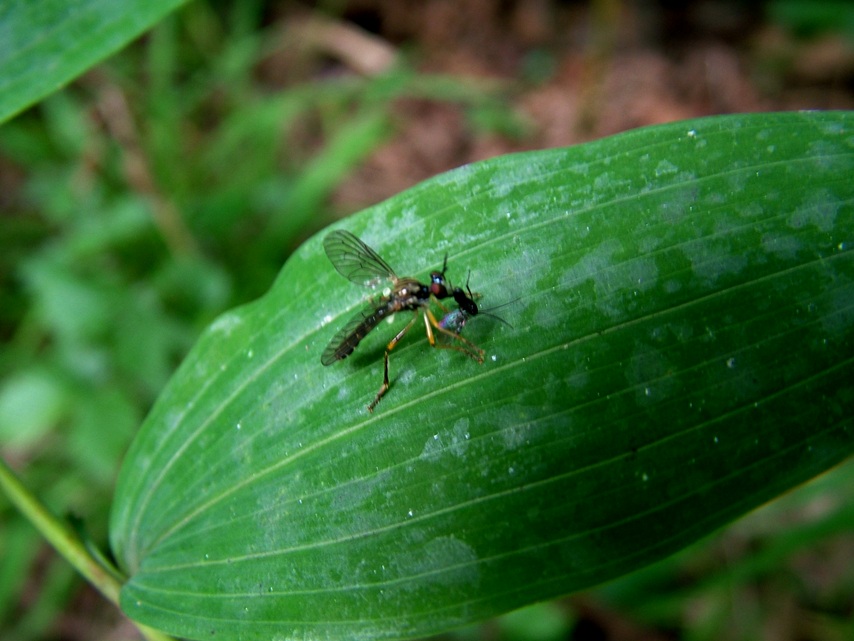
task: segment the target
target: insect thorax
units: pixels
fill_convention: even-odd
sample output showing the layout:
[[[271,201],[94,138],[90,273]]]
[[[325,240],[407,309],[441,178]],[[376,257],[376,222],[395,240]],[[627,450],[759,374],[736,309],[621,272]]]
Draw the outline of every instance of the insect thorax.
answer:
[[[391,298],[399,300],[403,308],[418,306],[430,297],[430,292],[429,288],[418,281],[410,278],[404,278],[399,280],[391,294]]]

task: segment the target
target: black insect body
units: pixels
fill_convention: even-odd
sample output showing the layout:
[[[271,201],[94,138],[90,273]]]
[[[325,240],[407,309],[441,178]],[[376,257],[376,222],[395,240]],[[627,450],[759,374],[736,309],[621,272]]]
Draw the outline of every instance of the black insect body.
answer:
[[[378,300],[373,300],[361,310],[335,334],[321,355],[321,364],[327,366],[350,355],[365,336],[383,320],[401,311],[414,311],[413,319],[387,343],[384,359],[384,377],[382,386],[374,399],[367,407],[372,412],[389,388],[388,367],[389,353],[416,322],[420,312],[424,319],[426,333],[431,346],[456,349],[465,353],[478,362],[483,362],[483,352],[453,331],[441,326],[430,309],[431,302],[450,297],[445,278],[447,263],[446,257],[441,271],[431,272],[429,284],[424,284],[414,278],[397,276],[393,269],[371,248],[351,233],[339,229],[327,235],[323,242],[326,253],[336,270],[351,282],[373,288],[385,283],[391,285]],[[436,342],[434,331],[449,336],[460,344],[441,344]],[[472,349],[462,346],[471,345]]]
[[[447,312],[439,322],[441,328],[459,335],[472,317],[482,314],[496,319],[508,326],[513,327],[507,321],[491,311],[495,310],[510,304],[516,300],[508,302],[488,310],[480,310],[474,299],[479,298],[479,294],[472,293],[467,281],[465,291],[457,287],[452,289],[451,295],[457,304],[457,308]]]

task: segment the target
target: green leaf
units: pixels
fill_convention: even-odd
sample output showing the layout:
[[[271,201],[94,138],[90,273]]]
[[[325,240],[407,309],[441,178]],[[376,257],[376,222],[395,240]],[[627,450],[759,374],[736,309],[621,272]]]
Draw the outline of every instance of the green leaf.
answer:
[[[128,0],[120,2],[109,0],[40,0],[36,2],[25,0],[8,0],[0,5],[0,123],[61,87],[135,38],[181,4],[183,0]]]
[[[383,346],[408,319],[372,331],[349,359],[326,368],[318,361],[327,342],[364,302],[367,292],[338,275],[313,237],[288,262],[268,295],[217,320],[196,345],[150,414],[122,467],[112,519],[112,549],[131,577],[122,590],[122,607],[133,619],[187,638],[398,638],[430,634],[605,581],[662,558],[844,459],[854,450],[854,113],[791,113],[719,117],[638,130],[586,145],[496,158],[438,176],[344,222],[402,274],[423,278],[449,255],[449,278],[461,286],[469,273],[483,309],[507,303],[500,311],[512,328],[484,315],[471,319],[464,333],[487,351],[482,366],[453,350],[432,350],[417,325],[391,354],[391,389],[373,415],[364,409],[381,383]]]

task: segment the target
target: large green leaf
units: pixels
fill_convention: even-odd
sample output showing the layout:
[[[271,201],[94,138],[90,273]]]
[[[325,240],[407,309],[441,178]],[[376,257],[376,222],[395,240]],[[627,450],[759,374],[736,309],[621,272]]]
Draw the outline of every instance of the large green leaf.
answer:
[[[139,35],[180,4],[183,0],[4,0],[0,5],[0,123],[56,90]]]
[[[293,256],[266,297],[216,320],[186,360],[147,419],[123,467],[112,517],[113,550],[131,577],[122,592],[122,608],[138,621],[191,638],[388,638],[424,635],[604,581],[661,558],[849,456],[854,450],[854,114],[850,113],[792,113],[721,117],[643,129],[582,146],[501,157],[444,174],[344,222],[403,274],[425,278],[449,254],[449,276],[460,285],[468,274],[484,308],[515,301],[501,310],[513,328],[484,315],[471,321],[464,332],[488,352],[483,366],[452,350],[431,350],[419,327],[391,353],[392,389],[373,415],[364,410],[380,384],[383,347],[406,318],[372,332],[349,359],[326,368],[318,360],[328,340],[364,301],[365,292],[336,273],[314,237]]]

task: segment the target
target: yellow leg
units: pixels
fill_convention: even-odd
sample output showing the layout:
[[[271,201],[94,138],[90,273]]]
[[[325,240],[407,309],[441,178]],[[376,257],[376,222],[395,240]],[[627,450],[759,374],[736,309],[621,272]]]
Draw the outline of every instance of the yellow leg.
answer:
[[[484,351],[459,334],[448,330],[441,326],[429,308],[424,308],[424,314],[425,329],[430,346],[447,349],[453,349],[463,353],[479,363],[484,363]],[[389,354],[411,328],[417,319],[418,310],[413,318],[387,345],[384,355],[384,369],[383,382],[373,401],[366,407],[371,414],[375,408],[390,388],[389,371]],[[445,344],[437,341],[434,331],[447,336],[457,343]]]
[[[483,363],[484,359],[484,351],[458,333],[450,331],[442,327],[429,309],[426,309],[424,314],[427,333],[431,346],[448,349],[454,349],[463,353],[479,363]],[[436,341],[432,329],[443,334],[460,343],[458,344],[443,344]]]
[[[389,388],[388,367],[389,353],[387,350],[384,355],[384,378],[383,383],[375,398],[367,407],[368,411],[372,413],[377,404],[378,404]]]
[[[368,411],[372,413],[374,409],[388,390],[390,386],[388,371],[389,363],[389,353],[411,328],[417,319],[417,311],[415,315],[411,320],[387,345],[384,357],[384,374],[383,383],[373,401],[367,407]]]

